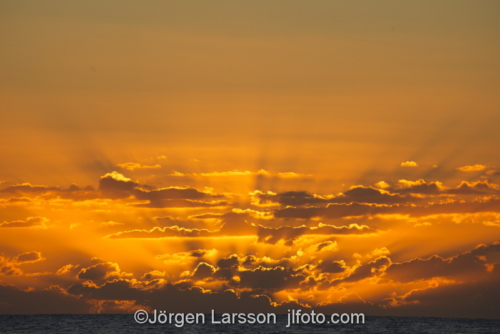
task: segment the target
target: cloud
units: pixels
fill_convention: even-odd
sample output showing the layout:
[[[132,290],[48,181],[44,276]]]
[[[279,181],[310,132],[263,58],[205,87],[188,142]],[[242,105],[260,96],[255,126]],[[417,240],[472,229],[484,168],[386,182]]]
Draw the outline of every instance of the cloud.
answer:
[[[63,266],[56,271],[56,275],[63,275],[70,274],[74,272],[75,276],[77,273],[75,272],[80,266],[78,265],[68,264]]]
[[[383,189],[388,188],[391,186],[386,182],[384,181],[380,181],[376,183],[375,182],[375,186],[376,186]]]
[[[47,219],[49,218],[41,217],[36,216],[38,217],[28,217],[27,219],[23,220],[18,220],[9,222],[5,221],[2,223],[0,223],[0,228],[31,228],[44,229],[48,228],[47,224],[49,220]]]
[[[215,233],[205,229],[188,229],[176,226],[169,227],[155,227],[150,230],[133,230],[120,232],[106,236],[111,239],[136,238],[156,238],[177,237],[181,236],[188,237],[192,237],[211,236]]]
[[[154,227],[149,230],[138,230],[140,229],[119,232],[108,236],[108,238],[114,239],[121,238],[155,238],[178,237],[209,237],[232,236],[241,236],[256,235],[257,227],[247,222],[247,218],[251,216],[246,213],[237,213],[231,212],[224,215],[218,225],[218,229],[213,230],[196,228],[185,228],[174,225],[175,226],[161,227]]]
[[[131,277],[133,274],[126,273],[121,271],[117,263],[109,262],[101,262],[86,268],[81,269],[77,276],[80,280],[81,279],[96,281],[116,278],[127,277]]]
[[[29,251],[20,254],[14,257],[10,257],[2,255],[0,255],[0,275],[11,276],[20,276],[25,274],[23,270],[19,267],[25,265],[45,260],[41,253],[37,251]]]
[[[464,195],[471,194],[488,194],[500,193],[500,189],[498,185],[490,183],[487,179],[483,181],[472,182],[462,181],[460,185],[453,189],[448,189],[446,192],[449,194],[460,194]]]
[[[164,188],[156,190],[151,190],[135,189],[133,193],[136,198],[140,200],[146,200],[150,203],[135,205],[140,207],[163,208],[192,207],[214,207],[227,205],[227,202],[219,200],[225,196],[212,194],[211,193],[198,191],[197,189],[191,188],[169,187],[171,188]]]
[[[228,203],[224,201],[218,201],[208,202],[189,200],[153,200],[148,203],[142,204],[135,204],[136,207],[157,208],[193,208],[214,207],[220,207],[228,205]]]
[[[416,205],[412,203],[405,204],[382,205],[363,203],[341,204],[328,204],[326,208],[322,207],[301,207],[297,208],[291,207],[275,210],[273,215],[277,218],[290,219],[314,219],[321,218],[334,219],[358,216],[369,216],[395,214],[406,215],[414,217],[421,217],[439,214],[458,214],[488,212],[500,212],[500,199],[494,196],[469,201],[461,200],[451,200],[435,202],[421,205]]]
[[[18,276],[23,274],[23,271],[18,267],[16,262],[15,259],[12,259],[8,257],[1,255],[0,256],[0,275],[13,276]]]
[[[125,169],[131,171],[133,171],[137,169],[160,169],[162,166],[158,164],[152,165],[143,165],[136,163],[129,162],[127,163],[117,164],[117,166]]]
[[[326,208],[320,207],[316,207],[298,208],[290,207],[273,211],[276,218],[301,219],[309,219],[317,217],[323,217],[332,219],[345,217],[366,215],[370,214],[377,209],[377,206],[373,206],[369,204],[351,203],[352,204],[336,203],[330,203]]]
[[[296,263],[296,258],[288,258],[286,257],[275,259],[268,257],[269,256],[258,257],[254,255],[247,255],[244,257],[239,259],[239,261],[245,269],[254,269],[258,267],[270,268],[281,267],[285,268],[289,268],[293,267]]]
[[[16,261],[19,263],[32,263],[44,260],[46,259],[42,257],[41,252],[35,251],[28,251],[30,252],[25,252],[21,254],[16,257]]]
[[[139,184],[134,182],[130,179],[119,173],[115,171],[103,175],[99,182],[99,189],[104,196],[111,198],[126,198],[131,196],[133,191]]]
[[[487,168],[485,165],[475,164],[477,165],[471,165],[455,168],[460,171],[467,172],[481,171]]]
[[[219,259],[218,263],[217,261],[217,266],[224,269],[231,268],[237,266],[239,263],[239,259],[237,255],[235,254],[232,255],[226,258]]]
[[[319,223],[317,227],[295,227],[283,226],[276,228],[268,228],[260,226],[259,225],[257,234],[259,238],[258,241],[272,244],[276,244],[279,240],[284,240],[286,245],[292,245],[296,238],[303,235],[343,235],[356,234],[373,233],[378,231],[365,225],[360,226],[356,224],[352,224],[348,226],[337,226]]]
[[[252,175],[255,173],[253,173],[249,171],[242,171],[235,170],[231,171],[221,172],[201,173],[202,176],[210,176],[214,177],[227,176],[245,176]],[[260,171],[256,173],[255,174],[262,174],[262,172]]]
[[[10,197],[12,198],[4,199],[0,199],[0,204],[7,205],[21,205],[31,203],[33,202],[30,198],[26,197]]]
[[[191,216],[191,218],[196,219],[219,219],[224,217],[224,214],[220,213],[207,213],[203,214],[195,215]]]
[[[347,226],[337,226],[320,223],[316,226],[301,226],[297,227],[281,226],[276,228],[263,226],[257,223],[260,221],[255,218],[252,223],[251,216],[247,213],[232,213],[225,214],[223,218],[219,223],[219,228],[214,230],[195,228],[185,228],[177,226],[159,227],[154,227],[149,230],[139,230],[141,229],[117,232],[106,237],[111,239],[134,238],[156,238],[179,237],[209,237],[232,236],[258,236],[258,242],[274,244],[283,239],[286,245],[292,245],[296,238],[303,235],[338,235],[359,234],[374,233],[378,230],[364,225],[351,224]]]
[[[253,219],[249,213],[245,212],[242,213],[230,212],[223,215],[221,219],[217,223],[216,229],[198,228],[185,228],[174,225],[175,226],[160,227],[156,226],[149,230],[143,229],[138,229],[119,232],[106,237],[113,239],[124,238],[155,238],[178,237],[209,237],[232,236],[243,236],[256,235],[257,227],[248,221]]]
[[[174,208],[181,207],[199,207],[220,206],[228,204],[220,200],[225,196],[199,191],[193,188],[172,187],[157,189],[148,185],[142,185],[133,181],[119,172],[114,171],[104,175],[100,178],[98,191],[95,191],[93,187],[89,186],[82,189],[75,185],[71,185],[68,189],[62,189],[58,187],[36,186],[29,184],[24,184],[12,186],[0,190],[0,194],[20,196],[25,195],[36,195],[43,196],[48,199],[53,198],[62,198],[74,200],[87,200],[101,198],[107,198],[115,200],[122,199],[137,199],[143,201],[149,201],[149,203],[140,203],[136,206],[156,208],[170,207]]]
[[[193,188],[169,187],[170,188],[153,189],[153,187],[139,184],[119,173],[115,171],[114,172],[105,174],[99,181],[99,190],[104,197],[115,199],[135,198],[144,201],[148,201],[148,203],[139,203],[134,205],[138,207],[155,208],[183,208],[212,207],[223,206],[228,203],[220,200],[224,196],[199,191]]]
[[[9,194],[21,195],[24,194],[41,194],[52,191],[59,191],[60,189],[56,187],[51,187],[40,185],[32,185],[29,183],[24,183],[22,184],[21,184],[10,186],[0,190],[0,193]]]
[[[419,165],[416,162],[412,161],[405,161],[407,162],[402,162],[401,165],[403,167],[415,167]]]
[[[498,318],[498,301],[500,297],[498,286],[500,279],[500,262],[495,262],[498,258],[500,250],[500,242],[495,242],[489,245],[482,244],[470,251],[447,258],[442,258],[438,256],[433,256],[427,259],[416,259],[398,264],[393,264],[387,271],[387,278],[396,279],[403,282],[417,280],[425,280],[428,286],[411,290],[405,294],[388,298],[390,302],[387,308],[390,312],[402,314],[414,314],[418,316],[429,316],[479,318],[487,318],[494,319]],[[411,272],[404,273],[404,270],[411,270]]]
[[[500,193],[500,188],[498,185],[494,184],[487,180],[472,182],[462,181],[457,187],[453,188],[445,187],[441,182],[437,181],[427,183],[423,178],[416,181],[411,181],[402,179],[398,181],[399,188],[392,189],[392,191],[400,193],[420,194],[429,195],[455,194],[458,195],[483,194],[491,194]]]
[[[11,203],[20,202],[33,202],[30,198],[35,198],[39,197],[44,199],[61,198],[76,200],[83,200],[92,199],[100,197],[99,195],[91,185],[84,188],[81,188],[73,184],[66,189],[62,189],[58,187],[51,187],[40,185],[32,185],[28,183],[24,183],[22,184],[14,185],[0,190],[0,195],[20,196],[24,197],[12,197],[7,201]]]
[[[200,200],[208,198],[219,198],[223,196],[215,196],[211,194],[205,193],[192,188],[186,188],[171,187],[155,190],[145,191],[138,188],[134,193],[137,199],[154,201],[161,200],[177,200],[181,199],[192,200]]]
[[[376,189],[371,187],[358,186],[354,186],[349,190],[336,196],[331,195],[323,196],[309,193],[305,191],[292,191],[276,194],[262,193],[260,192],[253,195],[257,200],[256,204],[262,206],[273,204],[278,204],[284,206],[292,206],[317,205],[333,203],[374,203],[381,204],[404,203],[414,199],[414,198],[402,196],[398,194],[393,194],[388,191],[380,189]]]
[[[306,178],[314,176],[311,174],[303,174],[292,172],[279,172],[277,175],[282,178]]]
[[[371,187],[358,186],[354,186],[349,190],[344,193],[342,197],[337,198],[330,200],[330,203],[349,203],[353,202],[360,203],[371,203],[384,204],[403,203],[407,202],[412,199],[408,197],[403,197],[398,194],[392,194],[387,191],[373,188]]]
[[[344,272],[347,268],[347,267],[344,261],[328,261],[320,260],[319,264],[315,267],[318,269],[322,272],[329,273],[340,273]]]
[[[382,256],[366,264],[363,264],[355,268],[353,272],[349,276],[331,281],[331,285],[337,285],[341,283],[350,283],[359,281],[367,278],[378,277],[382,276],[386,270],[391,264],[391,259],[385,256]]]
[[[70,235],[90,239],[78,245],[88,244],[83,261],[79,256],[51,253],[50,261],[44,262],[41,252],[19,250],[15,239],[2,249],[10,256],[0,256],[1,282],[14,283],[25,289],[31,286],[38,288],[17,293],[28,301],[36,300],[30,292],[42,293],[42,287],[59,286],[50,295],[56,300],[71,292],[68,303],[75,302],[89,312],[124,312],[140,306],[149,309],[156,306],[193,312],[194,308],[210,311],[216,304],[232,312],[238,307],[247,312],[257,306],[276,311],[288,306],[283,300],[290,298],[295,306],[308,304],[315,308],[355,307],[385,314],[398,314],[412,307],[416,315],[426,308],[418,303],[431,303],[445,307],[446,303],[433,299],[432,295],[449,296],[455,291],[468,298],[490,301],[489,297],[467,294],[465,286],[478,293],[484,293],[494,280],[498,281],[498,247],[495,243],[457,254],[465,237],[457,232],[457,238],[448,238],[448,231],[453,228],[471,232],[467,242],[490,242],[498,229],[500,209],[499,186],[486,179],[464,181],[451,188],[438,181],[388,179],[390,183],[378,183],[373,186],[357,185],[341,193],[316,193],[281,183],[262,191],[233,193],[192,187],[155,187],[139,183],[118,172],[112,172],[101,177],[98,189],[70,186],[67,190],[56,187],[21,185],[4,188],[2,198],[29,199],[28,206],[2,207],[6,214],[1,227],[21,227],[48,226],[47,212],[57,226],[48,231],[64,238]],[[100,244],[143,245],[151,258],[140,261],[123,259],[125,267],[137,276],[122,271],[118,263],[95,259],[89,263],[87,254],[105,256],[108,250]],[[396,239],[411,232],[418,235],[443,233],[443,245],[401,244]],[[94,211],[85,212],[89,204],[80,200],[86,197],[103,204]],[[149,239],[172,238],[168,240],[101,240],[94,246],[90,238],[101,238],[106,233],[109,239]],[[4,232],[30,235],[38,231],[4,230]],[[78,230],[69,231],[67,225],[81,223]],[[168,306],[170,298],[188,298]],[[44,268],[45,272],[28,272],[29,268]],[[185,210],[158,210],[163,208],[185,208]],[[32,249],[40,249],[46,254],[45,248],[34,245]],[[260,207],[253,207],[250,201],[256,201]],[[328,189],[328,185],[321,185],[316,189]],[[432,256],[437,248],[443,253]],[[480,287],[468,285],[474,280]],[[410,252],[415,258],[405,258]]]
[[[246,177],[250,176],[262,178],[293,179],[305,179],[310,178],[314,175],[310,174],[303,174],[290,171],[288,172],[282,172],[272,173],[265,170],[261,169],[255,172],[247,170],[235,170],[218,172],[218,171],[213,172],[197,173],[185,173],[174,171],[170,176],[187,177]]]
[[[410,181],[404,179],[397,181],[400,188],[395,191],[403,193],[426,194],[438,194],[446,188],[439,181],[427,183],[424,179],[420,179],[416,181]]]
[[[278,194],[268,193],[263,193],[259,192],[254,195],[257,200],[259,205],[264,205],[276,203],[286,206],[297,206],[309,204],[327,203],[329,201],[326,199],[309,193],[305,191],[290,191],[282,193]]]
[[[167,277],[167,273],[164,271],[154,270],[144,274],[141,278],[141,279],[146,280],[150,280],[159,279]]]
[[[387,309],[387,312],[402,314],[413,314],[417,316],[433,317],[474,318],[498,319],[498,300],[500,300],[500,293],[498,287],[498,283],[500,280],[499,270],[495,273],[489,273],[485,274],[486,281],[480,282],[469,281],[460,283],[454,282],[440,282],[439,280],[431,281],[428,288],[424,289],[416,289],[401,297],[396,307]]]
[[[177,284],[165,283],[158,284],[152,288],[123,279],[119,279],[99,285],[80,283],[74,285],[68,289],[69,293],[82,296],[88,300],[134,300],[136,305],[144,305],[144,308],[163,310],[167,312],[186,313],[210,313],[213,308],[221,313],[244,312],[265,313],[269,312],[284,313],[291,307],[301,307],[297,303],[291,302],[284,304],[282,308],[279,304],[272,303],[271,297],[253,292],[244,292],[237,294],[234,290],[228,289],[213,291],[194,286],[187,286],[181,283]],[[250,277],[251,282],[255,277]]]
[[[180,264],[189,264],[195,262],[199,262],[202,258],[206,256],[208,257],[212,256],[218,252],[214,249],[210,250],[202,249],[196,249],[198,250],[193,250],[186,252],[180,252],[172,254],[161,254],[156,256],[155,258],[162,261],[165,265]]]
[[[324,241],[326,242],[322,242],[316,245],[316,247],[315,251],[319,252],[323,250],[333,250],[337,249],[338,246],[336,242],[332,241]]]
[[[216,269],[215,267],[205,262],[200,262],[193,272],[193,275],[192,275],[194,279],[204,279],[211,276],[211,275],[215,273]]]
[[[31,290],[21,290],[13,286],[0,284],[0,296],[2,296],[2,301],[0,304],[0,314],[86,314],[91,312],[91,304],[82,298],[74,295],[68,294],[65,290],[58,286],[52,286],[48,288],[39,290],[29,289]]]
[[[159,227],[171,226],[169,227],[176,226],[181,227],[189,229],[206,229],[210,227],[220,227],[220,218],[217,218],[215,222],[211,221],[207,221],[207,219],[198,219],[195,215],[188,218],[177,217],[167,216],[162,217],[155,217],[154,221],[161,226]]]
[[[306,276],[291,269],[286,269],[282,267],[267,268],[260,266],[252,270],[239,271],[240,279],[240,286],[257,290],[280,290],[297,288],[300,282],[304,280]]]
[[[462,253],[452,257],[446,258],[434,255],[426,259],[417,258],[412,260],[400,263],[396,263],[390,266],[386,272],[386,279],[392,279],[401,282],[406,282],[424,279],[430,279],[436,277],[455,277],[458,275],[472,275],[481,276],[485,275],[487,271],[486,262],[489,257],[495,258],[496,256],[500,256],[500,242],[495,242],[489,245],[482,244],[470,251]]]
[[[432,223],[428,222],[424,222],[422,223],[418,223],[414,224],[414,227],[427,227],[432,226]]]

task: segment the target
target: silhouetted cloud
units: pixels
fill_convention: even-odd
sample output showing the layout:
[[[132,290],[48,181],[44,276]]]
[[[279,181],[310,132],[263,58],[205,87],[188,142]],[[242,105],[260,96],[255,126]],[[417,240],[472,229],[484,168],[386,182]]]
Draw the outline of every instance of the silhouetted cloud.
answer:
[[[160,169],[161,167],[162,166],[158,164],[152,165],[142,165],[138,163],[137,163],[127,162],[129,163],[125,163],[117,164],[117,166],[125,169],[131,171],[133,171],[137,169]]]
[[[237,255],[234,254],[226,258],[219,259],[218,263],[217,261],[217,266],[220,268],[230,268],[238,265],[239,261],[239,259]]]
[[[217,233],[204,229],[190,229],[180,228],[177,226],[170,227],[166,227],[162,228],[158,227],[155,227],[150,230],[133,230],[120,232],[107,236],[112,239],[129,238],[160,238],[182,236],[194,237],[199,236],[212,236]]]
[[[35,251],[28,251],[30,252],[25,252],[17,256],[16,259],[17,262],[31,263],[40,261],[44,259],[41,254],[41,252]]]
[[[18,220],[9,222],[5,221],[2,223],[0,223],[0,228],[39,228],[44,229],[48,227],[47,225],[48,219],[44,217],[28,217],[27,219],[23,220]]]
[[[392,265],[387,269],[385,278],[397,280],[399,282],[405,282],[422,279],[429,279],[435,277],[445,277],[461,275],[485,275],[488,270],[486,263],[487,258],[492,257],[500,256],[500,242],[495,242],[489,245],[479,245],[474,249],[449,258],[443,258],[437,255],[432,256],[426,259],[419,258],[401,263],[396,263]]]
[[[193,278],[196,279],[203,279],[209,277],[213,274],[215,273],[216,269],[215,267],[207,263],[203,262],[198,264],[193,273]]]
[[[446,254],[457,254],[447,257],[436,255],[397,261],[391,260],[392,245],[384,244],[383,236],[425,225],[431,234],[438,224],[475,223],[493,233],[500,224],[500,187],[488,179],[462,181],[452,188],[439,181],[403,180],[377,183],[375,187],[356,185],[341,193],[319,194],[303,190],[277,192],[258,190],[245,193],[215,192],[217,188],[175,187],[157,187],[137,182],[116,171],[101,176],[98,188],[34,186],[30,184],[12,185],[0,190],[1,208],[7,217],[0,225],[4,232],[31,235],[69,232],[75,235],[80,231],[83,238],[96,237],[105,239],[100,242],[116,245],[125,244],[165,245],[165,250],[152,245],[145,263],[125,266],[135,274],[122,271],[118,262],[109,262],[96,258],[69,255],[52,267],[54,253],[38,247],[16,250],[18,246],[12,246],[0,256],[0,274],[4,283],[18,282],[24,288],[0,286],[12,296],[17,296],[26,302],[35,301],[43,295],[56,302],[69,303],[68,312],[128,312],[139,307],[191,312],[208,312],[217,305],[232,312],[238,307],[246,312],[259,310],[256,306],[276,312],[286,311],[288,307],[314,308],[318,310],[349,309],[355,306],[372,314],[426,314],[424,303],[446,306],[433,296],[450,296],[453,291],[464,297],[490,301],[485,297],[473,297],[464,287],[483,294],[498,281],[498,255],[500,251],[498,242],[479,246],[469,252],[453,253],[453,249],[446,249]],[[248,176],[258,178],[270,175],[234,172],[200,176],[207,178],[219,178]],[[64,210],[84,211],[85,219],[74,213],[62,219]],[[89,246],[87,252],[97,256],[104,248]],[[168,305],[170,298],[187,298],[185,302]],[[367,240],[359,252],[346,243],[362,244]],[[399,252],[396,246],[395,256],[400,260],[408,250]],[[376,249],[365,250],[373,244],[374,236],[378,238]],[[291,173],[280,178],[298,178]],[[27,314],[38,309],[26,307]],[[115,241],[108,239],[145,239]],[[34,228],[51,228],[40,232]],[[287,295],[295,301],[284,301]],[[414,233],[426,232],[421,228]]]
[[[51,286],[50,288],[38,290],[20,290],[13,286],[0,284],[0,294],[2,301],[0,304],[0,314],[85,314],[91,312],[91,304],[82,298],[69,294],[64,290],[57,286]]]
[[[365,225],[360,226],[356,224],[352,224],[348,226],[335,226],[320,223],[317,227],[296,227],[282,226],[278,228],[273,228],[259,227],[257,233],[260,242],[264,242],[274,244],[281,240],[284,240],[286,245],[291,245],[296,238],[303,235],[342,235],[373,233],[378,231]]]
[[[329,273],[341,273],[345,271],[346,270],[346,266],[344,262],[340,261],[325,261],[321,260],[319,264],[315,267],[318,269],[322,272]]]
[[[333,195],[324,197],[306,192],[307,191],[292,191],[278,194],[260,193],[255,194],[259,201],[258,203],[261,205],[276,203],[285,206],[322,205],[320,204],[337,203],[350,203],[354,202],[359,203],[371,203],[384,204],[403,203],[417,199],[406,196],[402,196],[398,194],[392,194],[388,191],[377,189],[371,187],[355,186],[342,194],[334,196]]]
[[[403,203],[411,201],[416,201],[417,199],[409,197],[404,197],[398,194],[392,194],[387,191],[377,189],[370,187],[356,186],[345,192],[342,197],[340,197],[330,200],[330,203],[349,203],[353,202],[360,203],[391,204],[398,203]]]
[[[341,283],[350,283],[359,281],[367,278],[374,277],[382,275],[385,271],[391,264],[391,259],[385,256],[382,256],[373,261],[362,265],[358,267],[348,276],[344,278],[338,279],[331,282],[332,285],[337,285]]]
[[[121,271],[117,263],[107,262],[100,262],[101,260],[96,259],[95,262],[99,262],[92,266],[85,268],[81,269],[78,274],[78,278],[81,279],[96,281],[101,280],[117,278],[124,277],[129,277],[132,275]]]
[[[134,286],[130,281],[121,279],[108,282],[100,286],[84,284],[85,283],[77,284],[69,288],[68,292],[75,295],[81,295],[88,299],[97,300],[134,300],[137,304],[144,305],[144,308],[165,310],[166,312],[191,313],[210,313],[213,308],[221,313],[228,312],[243,312],[247,313],[252,312],[258,313],[263,312],[270,312],[285,313],[287,310],[275,305],[268,296],[255,293],[246,293],[236,294],[234,290],[211,291],[203,289],[199,287],[192,287],[181,284],[158,284],[156,288],[151,288],[146,289],[140,286]],[[298,304],[291,302],[286,304],[286,307],[301,307]]]
[[[239,273],[241,281],[240,282],[240,286],[253,289],[270,290],[280,290],[297,288],[300,282],[304,280],[306,276],[294,270],[288,269],[281,267],[267,268],[263,267],[259,267],[252,270],[240,271]]]
[[[487,168],[486,167],[485,165],[475,164],[477,165],[470,165],[456,168],[457,170],[467,172],[481,171]]]

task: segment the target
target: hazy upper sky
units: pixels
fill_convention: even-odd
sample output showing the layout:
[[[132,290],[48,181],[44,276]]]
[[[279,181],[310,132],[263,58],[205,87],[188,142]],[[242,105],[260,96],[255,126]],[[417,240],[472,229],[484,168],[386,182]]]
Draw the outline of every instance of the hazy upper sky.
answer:
[[[490,145],[498,142],[499,101],[495,96],[499,89],[500,5],[497,1],[433,1],[415,2],[317,1],[312,4],[305,1],[186,1],[182,2],[90,1],[81,2],[53,1],[1,1],[1,20],[0,86],[2,96],[1,149],[8,157],[1,167],[2,172],[18,179],[50,180],[51,173],[71,172],[86,181],[89,160],[146,158],[158,152],[170,156],[177,153],[185,159],[217,155],[238,167],[267,168],[274,167],[308,169],[313,161],[316,171],[335,171],[351,178],[378,167],[388,167],[401,160],[422,159],[429,164],[494,163]],[[43,172],[43,176],[23,167],[32,159]],[[104,170],[91,170],[95,178]]]
[[[225,283],[237,292],[259,288],[247,272],[259,275],[265,266],[290,275],[289,284],[259,291],[279,303],[290,299],[313,305],[353,299],[377,313],[419,315],[436,310],[440,315],[467,316],[466,308],[449,309],[436,300],[447,299],[446,290],[462,294],[474,280],[483,282],[475,293],[480,294],[498,282],[499,175],[500,115],[500,1],[103,1],[0,1],[0,283],[41,289],[54,285],[80,298],[81,311],[94,312],[101,299],[84,279],[94,280],[96,292],[106,280],[123,279],[142,291],[140,284],[155,278],[175,284],[183,280],[217,292]],[[111,303],[116,309],[129,311],[144,302],[137,299],[129,304]],[[31,313],[22,306],[0,309],[2,313]],[[417,264],[429,263],[429,274],[409,276],[422,270]],[[489,303],[481,298],[477,311]],[[249,255],[257,256],[254,262],[244,260]],[[123,256],[134,249],[135,258]]]

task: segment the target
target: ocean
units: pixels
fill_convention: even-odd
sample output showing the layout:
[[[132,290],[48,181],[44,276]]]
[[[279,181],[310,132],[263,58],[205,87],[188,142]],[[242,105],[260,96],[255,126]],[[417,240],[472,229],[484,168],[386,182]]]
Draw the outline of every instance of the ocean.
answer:
[[[287,315],[278,315],[276,324],[258,324],[254,325],[244,324],[234,324],[228,325],[207,323],[203,324],[187,324],[179,328],[172,324],[139,324],[134,321],[133,315],[121,315],[0,315],[0,333],[103,333],[108,334],[121,333],[249,333],[253,334],[260,333],[402,333],[406,334],[417,333],[500,333],[500,320],[476,319],[427,318],[407,317],[366,317],[364,324],[324,324],[292,325],[287,328]]]

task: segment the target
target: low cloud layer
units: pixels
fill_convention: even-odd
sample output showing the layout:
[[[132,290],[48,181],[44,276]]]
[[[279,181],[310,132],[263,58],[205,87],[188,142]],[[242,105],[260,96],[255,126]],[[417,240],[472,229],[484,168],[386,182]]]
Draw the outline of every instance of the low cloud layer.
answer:
[[[197,173],[198,186],[155,186],[114,171],[101,176],[96,187],[7,184],[0,190],[0,207],[5,217],[0,224],[3,245],[0,251],[0,312],[5,314],[28,313],[129,313],[138,308],[185,312],[229,311],[282,313],[291,308],[309,308],[327,312],[334,310],[353,310],[374,315],[410,315],[467,316],[467,300],[473,299],[476,310],[470,314],[498,318],[495,288],[499,281],[500,250],[497,230],[500,226],[500,187],[490,179],[466,180],[450,185],[438,180],[404,179],[381,181],[371,185],[353,185],[340,192],[315,192],[305,189],[282,191],[251,189],[246,192],[230,192],[204,185],[205,180],[232,178],[272,178],[268,171]],[[123,170],[135,173],[158,169],[152,165],[137,165],[121,164]],[[275,177],[292,182],[305,179],[291,172]],[[52,303],[45,310],[36,305],[44,298]],[[185,174],[168,177],[187,178]]]

